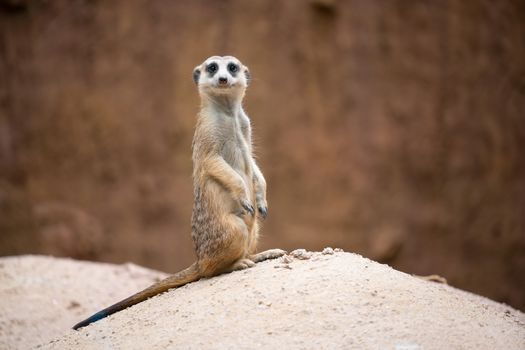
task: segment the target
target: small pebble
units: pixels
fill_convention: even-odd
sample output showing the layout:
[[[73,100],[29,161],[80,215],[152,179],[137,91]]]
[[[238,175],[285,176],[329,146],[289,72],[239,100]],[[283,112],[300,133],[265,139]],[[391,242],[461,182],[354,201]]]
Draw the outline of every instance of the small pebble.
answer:
[[[325,255],[333,255],[334,253],[334,249],[331,248],[331,247],[327,247],[323,249],[322,254]]]
[[[281,268],[290,269],[291,271],[292,267],[290,265],[286,264],[282,264],[280,265],[275,265],[274,268]]]
[[[304,249],[296,249],[290,253],[290,255],[298,259],[302,260],[306,260],[311,258],[312,254],[312,252],[309,252]]]

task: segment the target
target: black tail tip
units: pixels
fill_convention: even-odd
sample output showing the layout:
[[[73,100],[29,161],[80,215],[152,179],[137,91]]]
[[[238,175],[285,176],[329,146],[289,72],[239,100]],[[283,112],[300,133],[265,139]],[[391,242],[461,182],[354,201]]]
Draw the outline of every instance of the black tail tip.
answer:
[[[82,321],[78,323],[72,327],[73,330],[77,330],[80,328],[82,328],[107,316],[109,315],[106,312],[102,311],[100,311],[85,320]]]

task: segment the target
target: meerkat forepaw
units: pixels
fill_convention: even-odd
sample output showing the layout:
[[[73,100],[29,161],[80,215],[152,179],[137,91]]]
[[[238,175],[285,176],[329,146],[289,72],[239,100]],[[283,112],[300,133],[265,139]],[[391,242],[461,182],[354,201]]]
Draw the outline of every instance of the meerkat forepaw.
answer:
[[[260,215],[262,219],[266,219],[266,218],[268,214],[268,206],[266,201],[263,195],[259,194],[258,194],[256,198],[256,200],[258,212]]]
[[[240,203],[241,205],[244,209],[247,212],[252,216],[256,215],[255,214],[255,211],[253,206],[247,201],[249,200],[241,200]]]
[[[258,206],[258,211],[260,215],[263,219],[267,219],[266,218],[268,214],[268,208],[265,206]]]

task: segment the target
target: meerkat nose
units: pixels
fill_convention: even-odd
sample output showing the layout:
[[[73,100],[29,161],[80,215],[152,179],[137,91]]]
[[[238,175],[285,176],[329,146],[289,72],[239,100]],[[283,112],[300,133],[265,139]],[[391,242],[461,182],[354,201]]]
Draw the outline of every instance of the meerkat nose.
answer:
[[[228,81],[227,77],[219,77],[218,80],[219,84],[223,85],[227,83]]]

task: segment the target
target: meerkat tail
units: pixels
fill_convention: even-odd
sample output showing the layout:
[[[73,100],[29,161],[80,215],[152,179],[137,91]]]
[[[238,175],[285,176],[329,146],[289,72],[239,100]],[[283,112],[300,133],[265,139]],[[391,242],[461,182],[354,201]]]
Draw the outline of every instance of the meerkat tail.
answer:
[[[196,262],[189,267],[152,285],[144,290],[133,295],[96,313],[90,317],[76,324],[73,328],[75,330],[79,329],[117,312],[146,300],[147,299],[164,292],[170,289],[180,287],[186,284],[198,280],[201,276]]]

